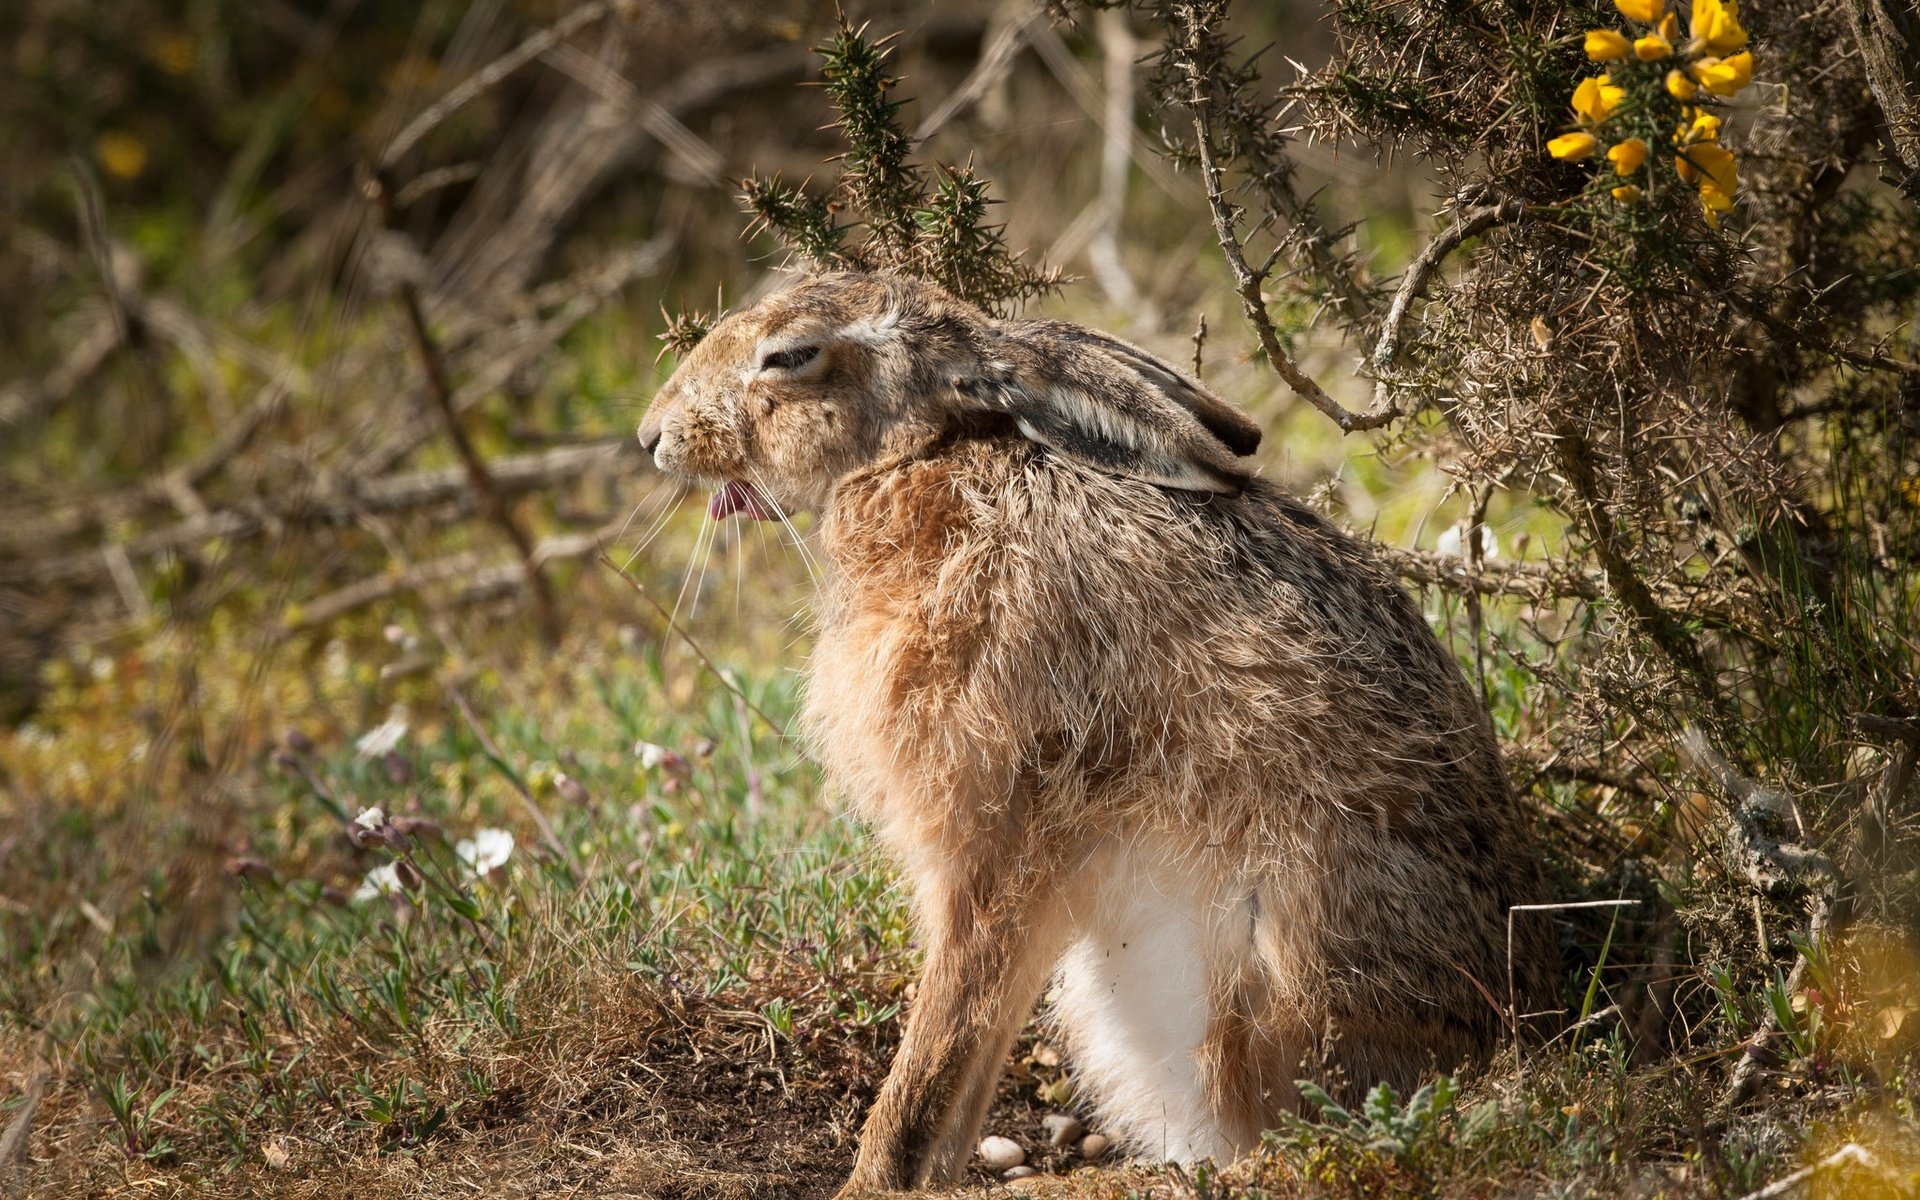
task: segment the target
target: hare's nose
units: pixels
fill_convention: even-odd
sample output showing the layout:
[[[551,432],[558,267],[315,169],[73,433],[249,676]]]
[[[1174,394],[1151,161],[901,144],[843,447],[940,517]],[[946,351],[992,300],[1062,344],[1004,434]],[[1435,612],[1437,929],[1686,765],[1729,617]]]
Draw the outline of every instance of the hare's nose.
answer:
[[[643,427],[639,432],[639,438],[643,451],[650,457],[654,455],[662,439],[663,433],[663,428],[657,427],[651,429]]]

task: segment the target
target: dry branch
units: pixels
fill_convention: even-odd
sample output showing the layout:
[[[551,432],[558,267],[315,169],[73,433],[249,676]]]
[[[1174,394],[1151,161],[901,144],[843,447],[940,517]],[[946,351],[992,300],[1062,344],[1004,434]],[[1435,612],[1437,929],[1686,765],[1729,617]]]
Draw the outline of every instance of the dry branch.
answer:
[[[963,112],[977,104],[997,83],[1009,74],[1021,51],[1027,44],[1036,25],[1044,20],[1045,12],[1037,6],[1014,14],[1010,20],[1004,20],[997,25],[977,63],[958,87],[924,119],[913,135],[916,142],[924,142]]]
[[[591,0],[569,12],[553,25],[535,33],[449,91],[414,118],[388,145],[377,160],[381,173],[389,171],[426,136],[452,115],[518,70],[575,34],[602,20],[614,10],[614,6],[604,0]]]
[[[1564,599],[1593,601],[1605,598],[1607,592],[1600,577],[1572,569],[1520,564],[1472,564],[1463,556],[1381,547],[1378,552],[1403,580],[1427,586],[1438,586],[1457,593],[1471,593],[1491,597],[1512,597],[1543,603]]]
[[[104,313],[75,340],[62,359],[41,377],[17,381],[0,391],[0,429],[33,423],[64,401],[101,369],[120,343],[120,335],[110,313]]]
[[[1032,42],[1040,57],[1082,111],[1100,127],[1104,136],[1117,140],[1145,177],[1159,190],[1173,199],[1184,199],[1185,191],[1163,157],[1149,148],[1129,117],[1120,121],[1109,107],[1107,91],[1075,57],[1058,32],[1044,24],[1033,33]]]
[[[1889,1178],[1894,1178],[1876,1155],[1855,1143],[1847,1143],[1820,1161],[1798,1170],[1744,1196],[1740,1200],[1775,1200],[1811,1183],[1816,1176],[1850,1166],[1873,1172]]]
[[[478,367],[470,369],[453,396],[454,411],[462,414],[500,389],[513,375],[550,349],[582,321],[633,280],[656,273],[668,259],[677,240],[669,233],[654,237],[562,281],[543,287],[532,297],[536,305],[560,304],[558,311],[543,321],[491,332],[487,344],[500,347]],[[431,414],[408,409],[401,413],[401,427],[376,444],[353,451],[351,457],[365,472],[380,473],[392,468],[431,438],[435,423]]]
[[[348,615],[403,594],[416,593],[433,584],[455,580],[461,586],[447,603],[458,605],[474,604],[510,592],[525,581],[522,565],[511,560],[483,565],[478,554],[466,551],[370,577],[344,586],[288,611],[281,632],[286,635],[320,629]],[[544,537],[535,546],[534,557],[541,565],[589,557],[603,550],[626,524],[624,518],[591,533]]]
[[[111,574],[108,554],[115,549],[136,560],[184,550],[218,539],[243,538],[290,526],[307,527],[350,524],[361,513],[385,514],[425,511],[469,501],[472,497],[465,466],[416,471],[368,480],[340,478],[317,492],[284,491],[255,497],[247,502],[160,528],[108,547],[0,563],[0,582],[44,586],[102,581]],[[634,440],[623,434],[581,444],[492,460],[487,466],[496,490],[503,499],[562,483],[593,471],[613,468]]]
[[[1817,882],[1830,899],[1838,878],[1832,861],[1824,853],[1774,839],[1765,832],[1758,817],[1759,812],[1790,813],[1793,805],[1782,795],[1740,774],[1709,742],[1699,727],[1688,727],[1676,744],[1682,758],[1693,771],[1715,782],[1730,801],[1730,819],[1724,847],[1730,869],[1757,891],[1771,895]]]

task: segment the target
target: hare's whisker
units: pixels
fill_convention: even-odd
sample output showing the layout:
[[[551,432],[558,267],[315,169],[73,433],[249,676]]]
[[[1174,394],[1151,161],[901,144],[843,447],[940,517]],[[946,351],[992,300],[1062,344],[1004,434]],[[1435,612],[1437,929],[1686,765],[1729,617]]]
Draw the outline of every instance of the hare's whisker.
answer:
[[[663,636],[670,639],[672,631],[677,627],[680,610],[686,599],[688,587],[693,583],[693,575],[690,570],[683,573],[683,581],[667,620],[667,630]],[[700,557],[702,550],[710,534],[713,522],[703,521],[696,535],[696,543],[694,549],[694,557]]]
[[[798,550],[812,582],[817,588],[821,582],[821,572],[817,562],[781,504],[771,496],[757,468],[749,465],[749,471],[753,474],[756,486],[767,503],[771,505],[778,519],[792,536],[794,545]]]
[[[632,564],[653,542],[667,526],[677,511],[680,500],[684,498],[688,490],[687,486],[682,484],[642,536],[623,566],[623,570],[630,568]]]
[[[694,582],[692,598],[688,613],[689,622],[696,616],[704,588],[704,578],[713,553],[714,547],[724,533],[724,521],[711,521],[707,523],[711,532],[699,554],[699,563],[698,574]]]
[[[624,537],[635,521],[645,510],[654,509],[669,492],[684,491],[685,485],[676,481],[673,486],[657,483],[637,501],[628,516],[614,536],[616,541]],[[651,510],[648,514],[649,521],[652,515]]]
[[[741,530],[735,530],[731,539],[733,552],[736,588],[735,597],[734,616],[737,622],[741,612],[743,579],[745,574],[743,545],[746,534]]]

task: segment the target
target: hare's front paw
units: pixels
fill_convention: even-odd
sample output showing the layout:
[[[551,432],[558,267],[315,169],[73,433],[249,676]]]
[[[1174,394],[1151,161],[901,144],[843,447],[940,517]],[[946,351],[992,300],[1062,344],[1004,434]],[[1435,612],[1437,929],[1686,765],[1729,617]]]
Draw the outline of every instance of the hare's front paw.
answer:
[[[900,1188],[889,1183],[883,1182],[878,1184],[864,1180],[857,1171],[834,1195],[833,1200],[880,1200],[884,1197],[896,1196],[904,1194]]]

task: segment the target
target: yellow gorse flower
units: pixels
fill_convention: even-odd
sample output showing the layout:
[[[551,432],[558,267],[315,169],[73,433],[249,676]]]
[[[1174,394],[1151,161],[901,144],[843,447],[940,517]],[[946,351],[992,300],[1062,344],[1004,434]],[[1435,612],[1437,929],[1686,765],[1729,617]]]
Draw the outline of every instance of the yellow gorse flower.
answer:
[[[134,179],[145,171],[148,161],[148,150],[139,138],[125,132],[109,131],[98,136],[95,143],[95,156],[110,175],[123,179]]]
[[[1689,144],[1702,141],[1718,141],[1722,121],[1720,117],[1704,110],[1693,110],[1691,123],[1677,128],[1676,133],[1682,144]]]
[[[1574,110],[1584,123],[1597,123],[1604,121],[1618,107],[1625,97],[1624,89],[1611,83],[1610,75],[1603,74],[1586,78],[1576,88],[1572,100]]]
[[[1704,142],[1687,148],[1683,153],[1683,158],[1700,174],[1702,190],[1712,187],[1730,197],[1737,187],[1737,170],[1732,153],[1716,143]]]
[[[1690,34],[1709,50],[1718,55],[1725,55],[1741,49],[1747,44],[1747,34],[1738,22],[1735,4],[1726,0],[1692,0]]]
[[[1639,170],[1649,156],[1649,149],[1644,140],[1636,137],[1624,140],[1608,150],[1607,157],[1613,165],[1616,174],[1620,176],[1628,176]]]
[[[1687,0],[1689,30],[1683,44],[1680,14],[1669,10],[1666,0],[1613,0],[1622,17],[1640,27],[1631,30],[1593,29],[1583,35],[1583,50],[1590,60],[1621,64],[1581,80],[1570,97],[1575,128],[1548,142],[1550,156],[1563,161],[1583,161],[1603,150],[1617,182],[1606,189],[1617,202],[1636,203],[1659,191],[1660,171],[1641,176],[1655,156],[1671,154],[1678,179],[1696,187],[1705,220],[1716,227],[1721,215],[1733,209],[1739,180],[1732,153],[1719,144],[1722,117],[1697,106],[1702,95],[1732,97],[1751,83],[1755,64],[1738,17],[1737,0]]]
[[[1704,218],[1711,227],[1718,228],[1720,215],[1731,210],[1734,203],[1730,194],[1719,189],[1710,182],[1702,183],[1699,193]]]
[[[1548,144],[1549,153],[1555,158],[1568,161],[1576,161],[1591,156],[1599,146],[1597,140],[1593,135],[1583,132],[1572,132],[1552,139]]]
[[[1608,61],[1626,58],[1633,49],[1633,44],[1624,36],[1612,30],[1593,30],[1586,33],[1584,43],[1585,54],[1591,59],[1597,61]]]
[[[1703,58],[1692,66],[1693,77],[1700,85],[1716,95],[1730,97],[1736,95],[1751,82],[1753,65],[1751,52],[1743,51],[1723,59]]]

